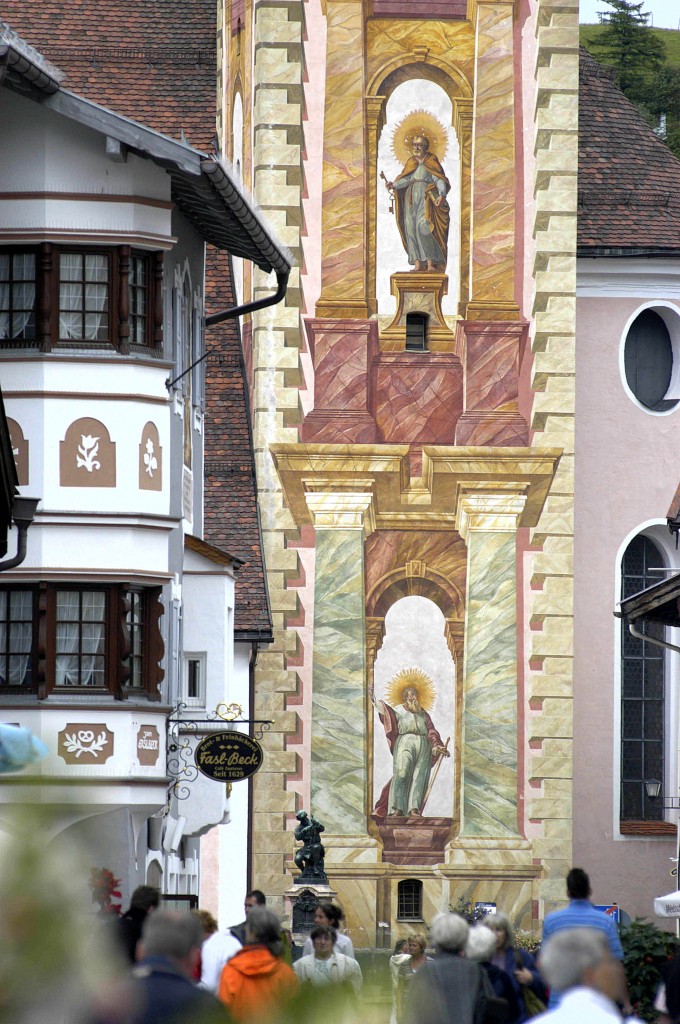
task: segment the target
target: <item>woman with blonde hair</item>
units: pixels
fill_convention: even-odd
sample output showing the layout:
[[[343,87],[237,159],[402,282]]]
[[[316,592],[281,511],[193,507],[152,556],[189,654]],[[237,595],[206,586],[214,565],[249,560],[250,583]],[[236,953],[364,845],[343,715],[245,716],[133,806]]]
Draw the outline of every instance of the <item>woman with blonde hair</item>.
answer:
[[[397,1024],[401,1024],[404,1018],[403,1010],[410,983],[418,972],[430,958],[426,956],[428,941],[424,934],[414,934],[407,938],[401,955],[394,956],[390,959],[399,961],[394,972],[396,977],[396,1018]]]
[[[492,963],[506,972],[511,981],[518,1000],[519,1014],[514,1020],[509,1019],[507,1024],[520,1024],[545,1008],[546,998],[546,991],[533,957],[528,951],[514,946],[514,931],[508,916],[501,911],[484,918],[484,924],[496,934],[496,952],[491,959]]]

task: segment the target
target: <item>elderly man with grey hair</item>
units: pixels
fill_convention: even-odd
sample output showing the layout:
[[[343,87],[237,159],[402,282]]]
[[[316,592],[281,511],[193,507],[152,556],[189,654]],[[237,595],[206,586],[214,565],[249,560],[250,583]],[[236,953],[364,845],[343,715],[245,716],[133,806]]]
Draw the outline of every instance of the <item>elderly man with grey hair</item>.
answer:
[[[485,974],[480,965],[465,958],[463,954],[468,939],[469,927],[464,918],[458,914],[440,913],[433,920],[430,933],[430,939],[436,950],[436,958],[422,966],[411,983],[406,1010],[407,1024],[482,1024],[486,1012],[488,996],[493,994]]]
[[[203,937],[202,923],[197,916],[188,912],[157,911],[148,916],[144,924],[138,950],[139,963],[133,972],[135,978],[139,1004],[137,1014],[132,1017],[133,1024],[181,1024],[190,1020],[195,1024],[214,1024],[228,1019],[224,1009],[214,996],[195,984],[193,978],[198,965]]]
[[[574,928],[556,933],[548,939],[541,951],[539,965],[542,974],[550,988],[562,993],[559,1007],[533,1018],[549,1024],[621,1024],[621,1016],[615,1001],[620,993],[620,963],[612,956],[605,933],[589,928]]]

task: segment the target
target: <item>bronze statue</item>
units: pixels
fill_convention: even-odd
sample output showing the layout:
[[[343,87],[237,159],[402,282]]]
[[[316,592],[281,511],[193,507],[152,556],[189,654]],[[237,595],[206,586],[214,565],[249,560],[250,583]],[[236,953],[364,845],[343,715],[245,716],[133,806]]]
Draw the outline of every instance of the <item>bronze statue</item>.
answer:
[[[300,881],[315,882],[326,884],[328,880],[324,870],[324,859],[325,851],[320,839],[320,835],[325,829],[323,825],[313,817],[309,816],[306,811],[302,810],[295,815],[299,823],[294,832],[294,837],[304,845],[296,851],[294,861],[297,867],[301,870]]]

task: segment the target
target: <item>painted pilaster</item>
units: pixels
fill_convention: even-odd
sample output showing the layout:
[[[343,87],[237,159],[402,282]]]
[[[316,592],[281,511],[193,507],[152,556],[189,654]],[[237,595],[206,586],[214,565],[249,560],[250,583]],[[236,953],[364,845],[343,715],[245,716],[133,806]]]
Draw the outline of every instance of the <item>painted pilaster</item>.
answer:
[[[471,291],[465,318],[472,320],[495,319],[513,320],[518,318],[514,278],[515,244],[515,157],[513,29],[514,0],[477,0],[474,13],[476,38],[472,190]]]
[[[326,102],[325,106],[322,227],[322,292],[316,307],[316,317],[345,317],[366,318],[368,314],[366,291],[367,282],[365,233],[366,168],[364,148],[364,103],[365,81],[364,52],[364,4],[359,0],[327,0],[326,10],[327,20]]]
[[[458,529],[467,545],[467,593],[465,639],[461,825],[460,835],[468,837],[505,837],[518,835],[517,800],[517,623],[516,530],[526,503],[525,494],[501,491],[462,493],[458,505]]]
[[[299,594],[286,583],[300,575],[296,549],[287,547],[285,531],[295,527],[285,508],[280,484],[270,456],[271,443],[298,440],[301,339],[299,322],[303,167],[303,71],[304,3],[257,0],[253,6],[252,116],[253,120],[252,193],[280,241],[289,247],[295,260],[285,301],[252,315],[253,389],[253,431],[265,561],[275,640],[258,654],[256,674],[255,717],[273,720],[270,731],[264,735],[265,763],[253,782],[252,879],[270,898],[282,895],[291,883],[285,864],[295,847],[285,821],[296,810],[296,794],[286,786],[287,776],[299,774],[300,766],[299,748],[288,740],[299,731],[297,712],[286,707],[287,696],[298,694],[299,639],[295,628],[288,628],[289,620],[300,621]],[[269,276],[254,268],[252,294],[256,299],[272,293]]]
[[[533,356],[532,379],[534,398],[531,422],[534,446],[553,445],[562,449],[563,455],[538,523],[532,530],[527,583],[530,638],[525,692],[533,710],[527,724],[527,773],[531,797],[526,808],[527,817],[541,822],[539,834],[533,840],[535,856],[541,859],[544,871],[535,893],[545,914],[564,901],[564,876],[572,865],[573,685],[573,565],[575,318],[578,136],[579,36],[578,0],[541,0],[536,25],[535,77],[536,91],[533,147],[535,216],[533,225],[535,286],[531,340]]]
[[[322,820],[328,833],[340,835],[366,835],[366,636],[364,616],[364,585],[363,558],[364,540],[374,529],[373,499],[368,482],[368,492],[341,493],[318,489],[306,494],[306,502],[316,530],[316,549],[313,674],[311,799],[313,814]],[[323,481],[315,481],[314,487],[324,488]]]

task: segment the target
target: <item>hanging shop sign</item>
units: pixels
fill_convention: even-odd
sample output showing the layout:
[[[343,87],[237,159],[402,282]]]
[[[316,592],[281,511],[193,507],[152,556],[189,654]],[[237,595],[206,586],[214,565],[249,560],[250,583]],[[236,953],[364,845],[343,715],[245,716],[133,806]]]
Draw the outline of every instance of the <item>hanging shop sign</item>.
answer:
[[[245,735],[234,732],[212,733],[202,739],[195,748],[195,764],[199,771],[208,778],[222,782],[233,782],[249,778],[259,770],[263,762],[263,751],[258,741]]]

